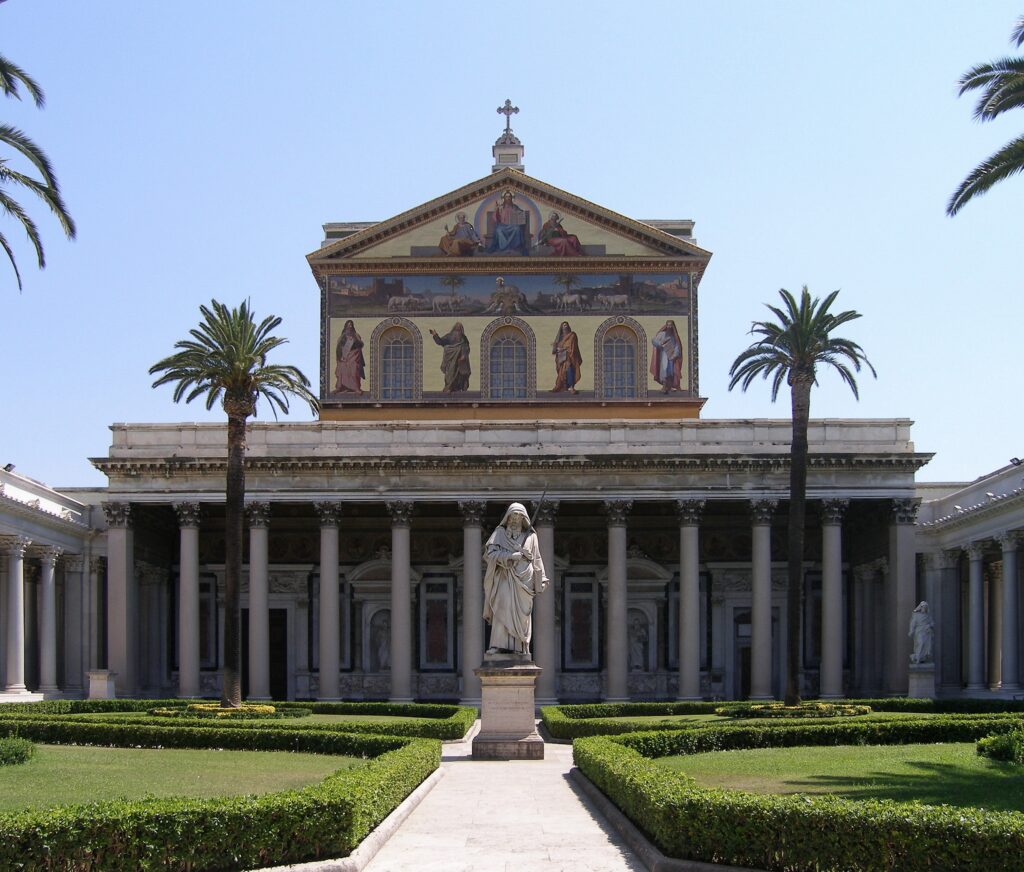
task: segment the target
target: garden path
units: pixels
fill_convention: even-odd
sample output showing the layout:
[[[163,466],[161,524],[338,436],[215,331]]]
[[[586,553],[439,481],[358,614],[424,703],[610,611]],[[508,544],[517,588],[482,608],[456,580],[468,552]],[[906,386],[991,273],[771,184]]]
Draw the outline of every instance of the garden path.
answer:
[[[470,742],[443,745],[444,776],[369,863],[363,872],[479,872],[557,872],[644,872],[646,867],[585,797],[577,791],[568,776],[572,763],[572,746],[546,743],[544,761],[472,761]]]

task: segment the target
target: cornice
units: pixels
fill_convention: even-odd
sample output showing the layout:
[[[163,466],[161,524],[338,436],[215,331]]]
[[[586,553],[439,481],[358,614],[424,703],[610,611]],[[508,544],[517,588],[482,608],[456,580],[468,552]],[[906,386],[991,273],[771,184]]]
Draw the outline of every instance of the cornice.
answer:
[[[31,520],[59,530],[78,533],[90,530],[89,525],[82,521],[78,521],[73,518],[51,512],[36,505],[12,498],[4,493],[0,487],[0,511]]]
[[[917,524],[918,528],[927,533],[936,533],[948,530],[956,530],[973,524],[981,520],[985,520],[995,517],[1009,509],[1024,508],[1024,487],[1019,487],[1008,493],[996,495],[981,503],[961,508],[953,514],[940,517],[928,522]]]
[[[419,257],[399,258],[378,258],[362,260],[342,260],[312,263],[311,268],[315,277],[331,275],[446,275],[455,272],[461,275],[500,273],[504,275],[529,274],[578,273],[584,274],[616,272],[643,273],[663,273],[694,272],[701,276],[708,263],[706,258],[682,256],[677,253],[670,257],[630,256],[592,256],[571,259],[552,257],[506,258],[479,256],[458,261],[458,269],[453,269],[452,259]]]
[[[352,474],[387,471],[418,472],[493,472],[498,471],[571,472],[603,470],[649,472],[737,472],[757,474],[786,472],[789,468],[789,455],[748,456],[701,454],[659,456],[646,454],[577,454],[569,456],[447,455],[442,456],[348,457],[246,457],[246,471],[256,473],[339,473]],[[226,458],[92,458],[93,466],[109,476],[139,477],[152,476],[167,478],[226,473]],[[809,469],[824,471],[853,470],[880,470],[912,473],[928,462],[932,454],[854,455],[845,454],[811,455],[808,459]]]

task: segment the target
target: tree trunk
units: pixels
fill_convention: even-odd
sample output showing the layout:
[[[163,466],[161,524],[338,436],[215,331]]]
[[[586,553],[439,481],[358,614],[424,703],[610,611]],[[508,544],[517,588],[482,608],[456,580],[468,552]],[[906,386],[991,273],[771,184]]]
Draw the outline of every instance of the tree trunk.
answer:
[[[244,478],[244,464],[246,448],[246,417],[228,414],[228,452],[225,515],[225,587],[224,610],[224,650],[221,707],[237,707],[241,705],[240,661],[241,657],[240,634],[240,576],[243,553],[243,518],[245,483]]]
[[[787,683],[785,697],[785,705],[800,705],[801,641],[803,586],[804,535],[808,446],[808,430],[810,395],[814,374],[809,378],[798,376],[791,384],[792,410],[792,432],[790,470],[790,489],[788,531],[787,637]]]

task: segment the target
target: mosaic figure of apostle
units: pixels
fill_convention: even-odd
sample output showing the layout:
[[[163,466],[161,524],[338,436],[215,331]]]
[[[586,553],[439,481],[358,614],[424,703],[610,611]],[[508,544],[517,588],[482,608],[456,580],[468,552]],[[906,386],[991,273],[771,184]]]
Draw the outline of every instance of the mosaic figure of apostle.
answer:
[[[448,224],[445,225],[445,232],[439,243],[439,247],[445,255],[463,257],[472,255],[478,248],[482,248],[482,240],[473,225],[467,221],[465,213],[460,211],[456,216],[456,223],[449,231]]]
[[[336,367],[335,372],[336,380],[335,391],[362,394],[361,382],[365,377],[365,365],[363,351],[364,344],[351,319],[345,322],[343,329],[336,348]]]
[[[682,365],[682,343],[673,320],[668,320],[652,340],[653,350],[650,367],[650,371],[656,382],[660,384],[663,393],[667,393],[673,390],[679,390],[681,385]]]
[[[461,322],[456,322],[448,333],[441,337],[432,327],[430,333],[435,343],[444,349],[440,369],[444,376],[444,392],[449,394],[468,390],[471,371],[470,362],[470,344]]]
[[[575,385],[579,382],[582,359],[579,348],[577,335],[571,328],[567,321],[563,321],[559,328],[559,332],[552,346],[552,353],[555,358],[556,382],[551,391],[577,393]]]
[[[544,591],[548,583],[537,536],[533,529],[525,507],[520,503],[512,503],[485,545],[484,554],[487,568],[484,580],[484,604],[483,617],[491,625],[490,642],[487,654],[512,653],[529,655],[534,597]]]

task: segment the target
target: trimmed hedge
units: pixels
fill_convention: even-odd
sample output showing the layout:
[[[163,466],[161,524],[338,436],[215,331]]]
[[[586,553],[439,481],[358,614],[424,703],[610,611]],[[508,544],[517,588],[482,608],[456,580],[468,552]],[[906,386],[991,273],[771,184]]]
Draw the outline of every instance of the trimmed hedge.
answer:
[[[977,745],[977,754],[993,759],[1018,764],[1024,764],[1024,727],[1007,733],[999,734],[980,739]]]
[[[698,702],[620,703],[547,706],[541,708],[542,721],[551,736],[558,739],[571,739],[600,735],[615,735],[655,729],[662,730],[688,730],[698,728],[703,724],[682,722],[653,725],[648,721],[635,720],[611,721],[613,717],[621,718],[699,714],[715,714],[717,709],[728,709],[746,703]],[[893,698],[841,700],[844,705],[868,705],[876,712],[896,712],[929,714],[1001,714],[1005,717],[1011,717],[1016,713],[1024,713],[1024,701],[996,700],[935,700],[900,698]]]
[[[21,764],[28,761],[35,754],[35,745],[29,740],[15,736],[0,737],[0,766]]]
[[[451,741],[461,739],[474,723],[477,713],[475,708],[438,704],[358,703],[315,703],[275,702],[274,706],[287,717],[307,713],[343,715],[348,714],[384,715],[421,718],[420,722],[397,723],[341,722],[333,724],[308,724],[288,723],[280,727],[292,730],[310,730],[403,736]],[[17,718],[27,720],[54,719],[85,723],[129,723],[137,725],[167,725],[166,716],[133,717],[129,720],[120,718],[118,714],[144,712],[148,714],[154,707],[180,708],[191,701],[183,700],[60,700],[0,706],[0,718]],[[218,726],[245,729],[270,729],[279,726],[266,720],[226,720],[218,720]],[[208,725],[211,719],[183,716],[175,718],[175,723],[187,726]],[[110,716],[81,718],[86,714],[97,714]],[[63,704],[51,708],[51,703]]]
[[[100,869],[122,872],[163,869],[212,870],[250,868],[346,855],[440,764],[440,744],[432,740],[273,729],[238,730],[219,725],[200,727],[93,724],[41,717],[29,720],[0,718],[0,735],[15,730],[38,741],[139,747],[224,748],[247,750],[286,750],[372,757],[368,766],[339,771],[306,788],[254,797],[120,801],[0,814],[0,868],[29,870],[72,869]]]
[[[766,704],[748,703],[719,707],[714,710],[716,715],[733,718],[762,718],[775,719],[794,718],[799,719],[845,717],[869,715],[872,711],[871,706],[821,702],[806,702],[799,705],[789,706],[782,703],[770,703]]]
[[[926,741],[969,741],[991,731],[1013,729],[1011,720],[944,718],[925,721],[852,722],[795,726],[711,727],[686,731],[636,733],[618,737],[590,737],[574,741],[575,764],[670,857],[790,872],[862,869],[938,870],[1019,870],[1024,852],[1024,815],[889,801],[852,801],[829,796],[763,796],[740,791],[704,789],[687,776],[652,763],[649,757],[737,748],[852,744],[900,744]]]
[[[224,720],[250,720],[296,718],[309,716],[312,712],[307,708],[295,708],[278,711],[273,705],[244,704],[238,707],[223,707],[216,703],[191,703],[185,706],[152,708],[147,712],[152,716],[167,718],[194,718]]]

